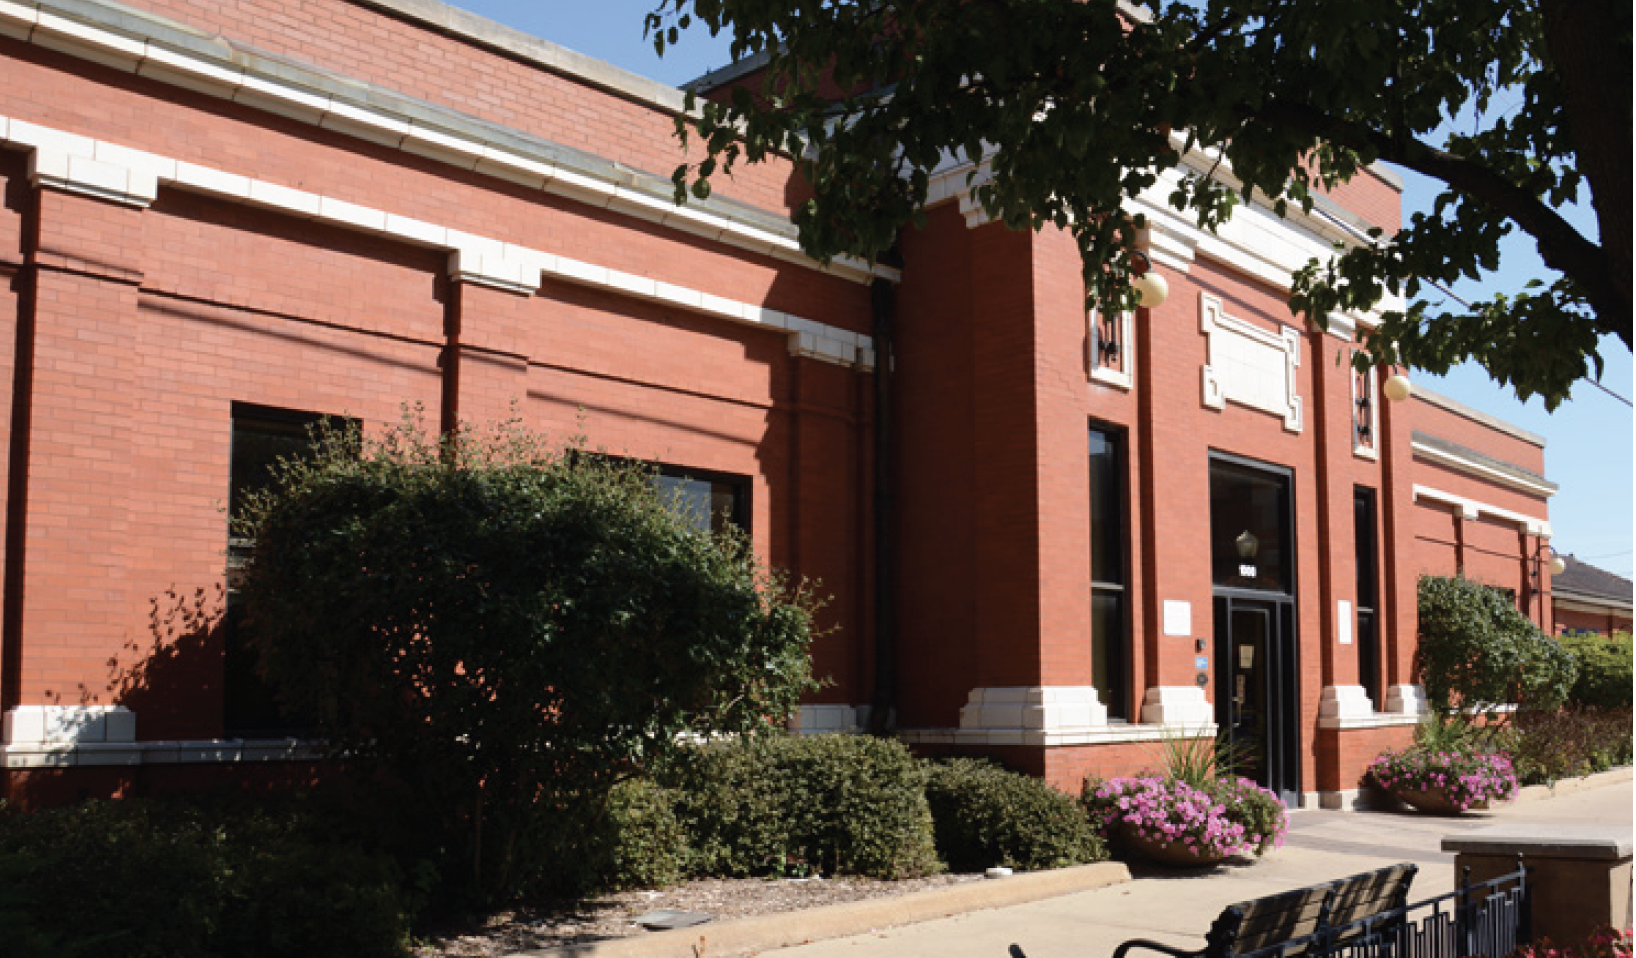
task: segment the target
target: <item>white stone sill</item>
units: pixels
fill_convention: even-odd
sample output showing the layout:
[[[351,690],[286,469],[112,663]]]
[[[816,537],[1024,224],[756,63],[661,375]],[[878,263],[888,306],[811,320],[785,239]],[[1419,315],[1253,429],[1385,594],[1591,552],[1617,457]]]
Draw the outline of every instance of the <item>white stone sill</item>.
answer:
[[[20,742],[0,745],[0,767],[12,769],[171,765],[186,764],[224,764],[316,760],[322,757],[322,750],[302,740],[294,739],[257,740],[225,739],[220,740],[101,743]]]
[[[944,745],[995,745],[1056,746],[1099,745],[1126,743],[1158,743],[1185,733],[1189,736],[1212,736],[1218,731],[1215,724],[1189,725],[1184,728],[1172,725],[1111,723],[1079,729],[1054,729],[1049,731],[1036,729],[902,729],[897,733],[900,739],[909,744]]]

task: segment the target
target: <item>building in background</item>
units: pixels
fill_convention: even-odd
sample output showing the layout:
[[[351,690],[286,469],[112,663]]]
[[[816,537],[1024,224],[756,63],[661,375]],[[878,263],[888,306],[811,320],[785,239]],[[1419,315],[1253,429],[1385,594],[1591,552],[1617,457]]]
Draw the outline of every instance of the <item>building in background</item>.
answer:
[[[1630,580],[1579,560],[1571,555],[1563,555],[1564,570],[1552,580],[1554,618],[1552,632],[1557,634],[1586,631],[1607,635],[1617,631],[1631,632],[1633,619],[1632,604],[1633,588]]]
[[[1171,212],[1163,179],[1145,200],[1148,252],[1171,295],[1129,316],[1086,315],[1076,247],[1064,234],[1007,231],[964,197],[965,169],[947,170],[925,226],[902,237],[902,264],[817,263],[800,254],[789,214],[803,194],[785,165],[742,168],[703,203],[671,204],[682,93],[430,0],[37,0],[0,6],[0,425],[6,445],[0,679],[6,795],[30,801],[303,773],[311,757],[259,683],[237,631],[227,514],[313,418],[344,415],[376,428],[418,402],[442,425],[508,417],[514,402],[533,426],[655,463],[691,497],[744,526],[768,561],[822,581],[833,597],[812,657],[829,684],[800,710],[801,732],[859,730],[874,709],[921,751],[989,754],[1061,786],[1153,765],[1167,737],[1216,731],[1240,743],[1258,780],[1305,804],[1347,805],[1379,749],[1407,742],[1424,706],[1411,674],[1417,576],[1461,570],[1508,591],[1536,622],[1549,623],[1547,482],[1540,439],[1428,393],[1387,403],[1379,374],[1353,371],[1355,316],[1335,316],[1327,333],[1293,324],[1282,299],[1290,270],[1399,217],[1399,182],[1375,170],[1285,221],[1252,203],[1214,235]]]

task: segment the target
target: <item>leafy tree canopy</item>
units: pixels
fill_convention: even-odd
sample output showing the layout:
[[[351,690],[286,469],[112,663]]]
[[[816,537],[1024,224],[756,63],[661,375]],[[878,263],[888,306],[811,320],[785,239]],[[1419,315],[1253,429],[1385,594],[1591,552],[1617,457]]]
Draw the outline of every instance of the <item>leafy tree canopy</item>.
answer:
[[[256,543],[242,587],[262,670],[294,713],[314,718],[323,737],[353,760],[369,761],[416,794],[461,860],[482,864],[477,881],[492,896],[512,889],[527,835],[546,811],[597,802],[621,777],[674,754],[691,734],[748,733],[781,727],[811,682],[808,652],[815,603],[761,566],[741,534],[701,532],[656,492],[644,468],[544,442],[513,424],[435,441],[412,420],[374,440],[350,432],[323,436],[313,459],[283,463],[273,489],[253,501],[239,529]]]
[[[1246,198],[1311,211],[1315,194],[1382,160],[1427,175],[1445,187],[1430,213],[1418,213],[1396,234],[1373,233],[1327,262],[1313,261],[1291,278],[1291,310],[1324,325],[1332,311],[1373,308],[1387,291],[1406,297],[1407,309],[1390,311],[1369,341],[1372,358],[1440,372],[1469,357],[1524,398],[1537,393],[1553,408],[1591,365],[1599,376],[1598,336],[1612,334],[1631,346],[1631,6],[1626,0],[1377,0],[1156,2],[1154,15],[1105,0],[662,0],[646,22],[660,53],[693,23],[731,32],[733,57],[768,56],[766,71],[699,104],[693,126],[709,156],[675,171],[678,195],[707,196],[711,177],[779,153],[794,156],[813,196],[796,214],[805,250],[824,260],[842,253],[877,258],[891,248],[901,228],[922,219],[931,173],[951,159],[982,161],[967,183],[990,216],[1014,227],[1054,225],[1072,232],[1081,250],[1089,299],[1113,307],[1131,302],[1128,280],[1142,222],[1121,207],[1198,148],[1221,163],[1190,169],[1169,201],[1212,229]],[[1420,299],[1426,281],[1445,284],[1498,270],[1500,237],[1518,228],[1533,238],[1556,280],[1454,312]],[[1560,206],[1589,195],[1601,237],[1583,235],[1558,212]],[[1440,134],[1458,116],[1461,133]]]

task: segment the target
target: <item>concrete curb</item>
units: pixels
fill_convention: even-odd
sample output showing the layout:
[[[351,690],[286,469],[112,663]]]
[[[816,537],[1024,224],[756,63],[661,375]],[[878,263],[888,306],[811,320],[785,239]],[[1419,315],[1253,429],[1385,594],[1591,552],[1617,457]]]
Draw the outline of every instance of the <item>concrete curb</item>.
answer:
[[[1595,788],[1632,780],[1634,768],[1627,766],[1578,778],[1560,780],[1553,785],[1534,785],[1521,788],[1514,802],[1519,803],[1543,800],[1578,791]]]
[[[1082,866],[1014,875],[1004,879],[976,881],[889,898],[852,902],[567,947],[513,953],[508,958],[690,958],[733,955],[797,945],[811,941],[863,934],[878,928],[915,923],[973,911],[1021,904],[1129,881],[1132,875],[1123,863],[1105,862]]]

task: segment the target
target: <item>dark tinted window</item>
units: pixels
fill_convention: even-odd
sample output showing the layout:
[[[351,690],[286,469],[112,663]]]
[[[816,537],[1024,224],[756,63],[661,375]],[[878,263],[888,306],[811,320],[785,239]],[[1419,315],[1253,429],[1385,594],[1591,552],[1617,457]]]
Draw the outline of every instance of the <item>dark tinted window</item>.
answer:
[[[1111,717],[1128,718],[1127,671],[1129,635],[1126,590],[1125,514],[1123,436],[1119,433],[1093,427],[1089,429],[1089,502],[1090,508],[1092,681]]]
[[[654,481],[660,493],[667,501],[674,502],[683,515],[702,531],[719,531],[730,526],[749,532],[748,481],[745,477],[703,473],[679,467],[662,466]]]
[[[299,734],[309,725],[284,713],[270,687],[258,675],[255,650],[248,640],[243,604],[237,592],[237,576],[255,543],[235,536],[230,526],[228,542],[228,599],[223,629],[224,651],[224,725],[228,734],[235,737],[266,737]],[[266,488],[273,482],[273,468],[279,460],[295,460],[311,455],[314,447],[309,429],[325,417],[319,414],[240,404],[233,404],[229,514],[235,519],[242,515],[248,496]]]
[[[1223,458],[1211,459],[1211,545],[1213,580],[1217,586],[1289,593],[1293,582],[1288,525],[1290,511],[1289,476],[1284,473]]]

